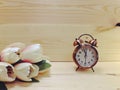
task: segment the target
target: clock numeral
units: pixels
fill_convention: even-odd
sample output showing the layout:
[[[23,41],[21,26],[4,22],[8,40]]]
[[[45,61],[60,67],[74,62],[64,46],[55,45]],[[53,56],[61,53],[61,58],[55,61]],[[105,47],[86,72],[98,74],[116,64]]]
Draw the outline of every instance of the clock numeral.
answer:
[[[90,61],[87,63],[90,64]]]
[[[91,54],[94,54],[94,52],[91,52]]]
[[[77,55],[77,57],[80,57],[80,55]]]

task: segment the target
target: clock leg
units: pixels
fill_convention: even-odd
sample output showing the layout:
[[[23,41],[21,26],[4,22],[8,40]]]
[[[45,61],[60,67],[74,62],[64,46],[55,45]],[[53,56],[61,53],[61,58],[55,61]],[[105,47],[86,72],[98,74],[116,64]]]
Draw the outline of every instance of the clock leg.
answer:
[[[76,69],[76,72],[79,68],[79,65]]]
[[[91,68],[93,72],[95,72],[93,68]]]

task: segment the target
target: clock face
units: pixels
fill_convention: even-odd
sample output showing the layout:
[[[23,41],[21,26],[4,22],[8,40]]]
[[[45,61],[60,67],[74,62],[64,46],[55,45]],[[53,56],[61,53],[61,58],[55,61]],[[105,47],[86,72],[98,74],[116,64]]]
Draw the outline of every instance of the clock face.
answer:
[[[95,48],[88,45],[84,45],[86,46],[78,48],[77,49],[74,54],[73,56],[74,56],[75,61],[80,67],[87,68],[93,67],[97,62],[98,60],[98,54]]]

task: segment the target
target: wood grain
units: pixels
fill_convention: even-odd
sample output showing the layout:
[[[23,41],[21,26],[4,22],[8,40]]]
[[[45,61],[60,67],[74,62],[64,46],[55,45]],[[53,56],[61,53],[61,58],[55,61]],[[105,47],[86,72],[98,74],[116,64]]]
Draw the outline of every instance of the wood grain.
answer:
[[[99,47],[98,48],[100,55],[99,61],[120,61],[120,47],[119,49],[120,44],[119,27],[114,27],[117,22],[120,22],[120,1],[118,0],[99,0],[101,1],[95,0],[89,0],[91,1],[85,0],[34,0],[0,0],[0,50],[1,50],[7,45],[14,42],[23,42],[27,44],[37,43],[41,43],[42,44],[44,49],[44,53],[50,57],[51,57],[51,61],[72,61],[72,53],[74,48],[72,45],[74,38],[78,37],[80,34],[85,33],[89,33],[96,37],[98,40]]]
[[[120,61],[120,34],[119,36],[120,31],[120,27],[116,27],[111,29],[108,29],[101,31],[102,29],[98,27],[97,29],[94,25],[88,25],[70,24],[2,24],[4,25],[0,25],[0,50],[1,50],[7,46],[8,44],[16,42],[22,42],[28,45],[30,44],[39,43],[43,46],[43,53],[51,58],[51,61],[73,61],[72,56],[73,51],[75,47],[73,46],[73,42],[75,39],[75,38],[84,33],[88,33],[98,40],[98,47],[97,49],[99,53],[99,61]]]
[[[50,72],[42,74],[38,77],[40,81],[39,83],[32,83],[16,82],[7,84],[7,86],[9,89],[10,90],[34,90],[32,89],[41,90],[39,89],[46,90],[119,90],[120,88],[120,74],[119,70],[120,66],[120,62],[100,62],[94,67],[95,71],[96,72],[92,72],[92,70],[84,71],[83,72],[79,71],[76,72],[75,70],[76,66],[73,62],[52,62],[52,67],[50,71]]]
[[[86,24],[109,25],[113,25],[120,21],[120,1],[118,0],[99,0],[101,1],[95,0],[89,0],[91,1],[85,0],[49,0],[10,0],[0,0],[0,22],[1,24],[6,23],[37,23],[52,24],[50,23],[57,24],[55,23],[60,24]]]

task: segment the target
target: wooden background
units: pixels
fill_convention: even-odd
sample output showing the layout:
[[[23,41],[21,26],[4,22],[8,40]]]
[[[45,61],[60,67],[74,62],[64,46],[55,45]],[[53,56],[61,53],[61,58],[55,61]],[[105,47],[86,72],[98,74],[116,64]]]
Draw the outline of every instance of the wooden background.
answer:
[[[116,23],[120,22],[120,1],[118,0],[0,0],[0,50],[1,50],[7,45],[14,42],[23,42],[27,44],[37,43],[41,43],[43,47],[44,53],[46,55],[50,57],[52,62],[53,61],[72,61],[72,53],[74,49],[72,45],[73,42],[76,37],[83,33],[87,33],[91,34],[96,38],[98,39],[98,41],[99,61],[120,61],[120,27],[115,27]]]

